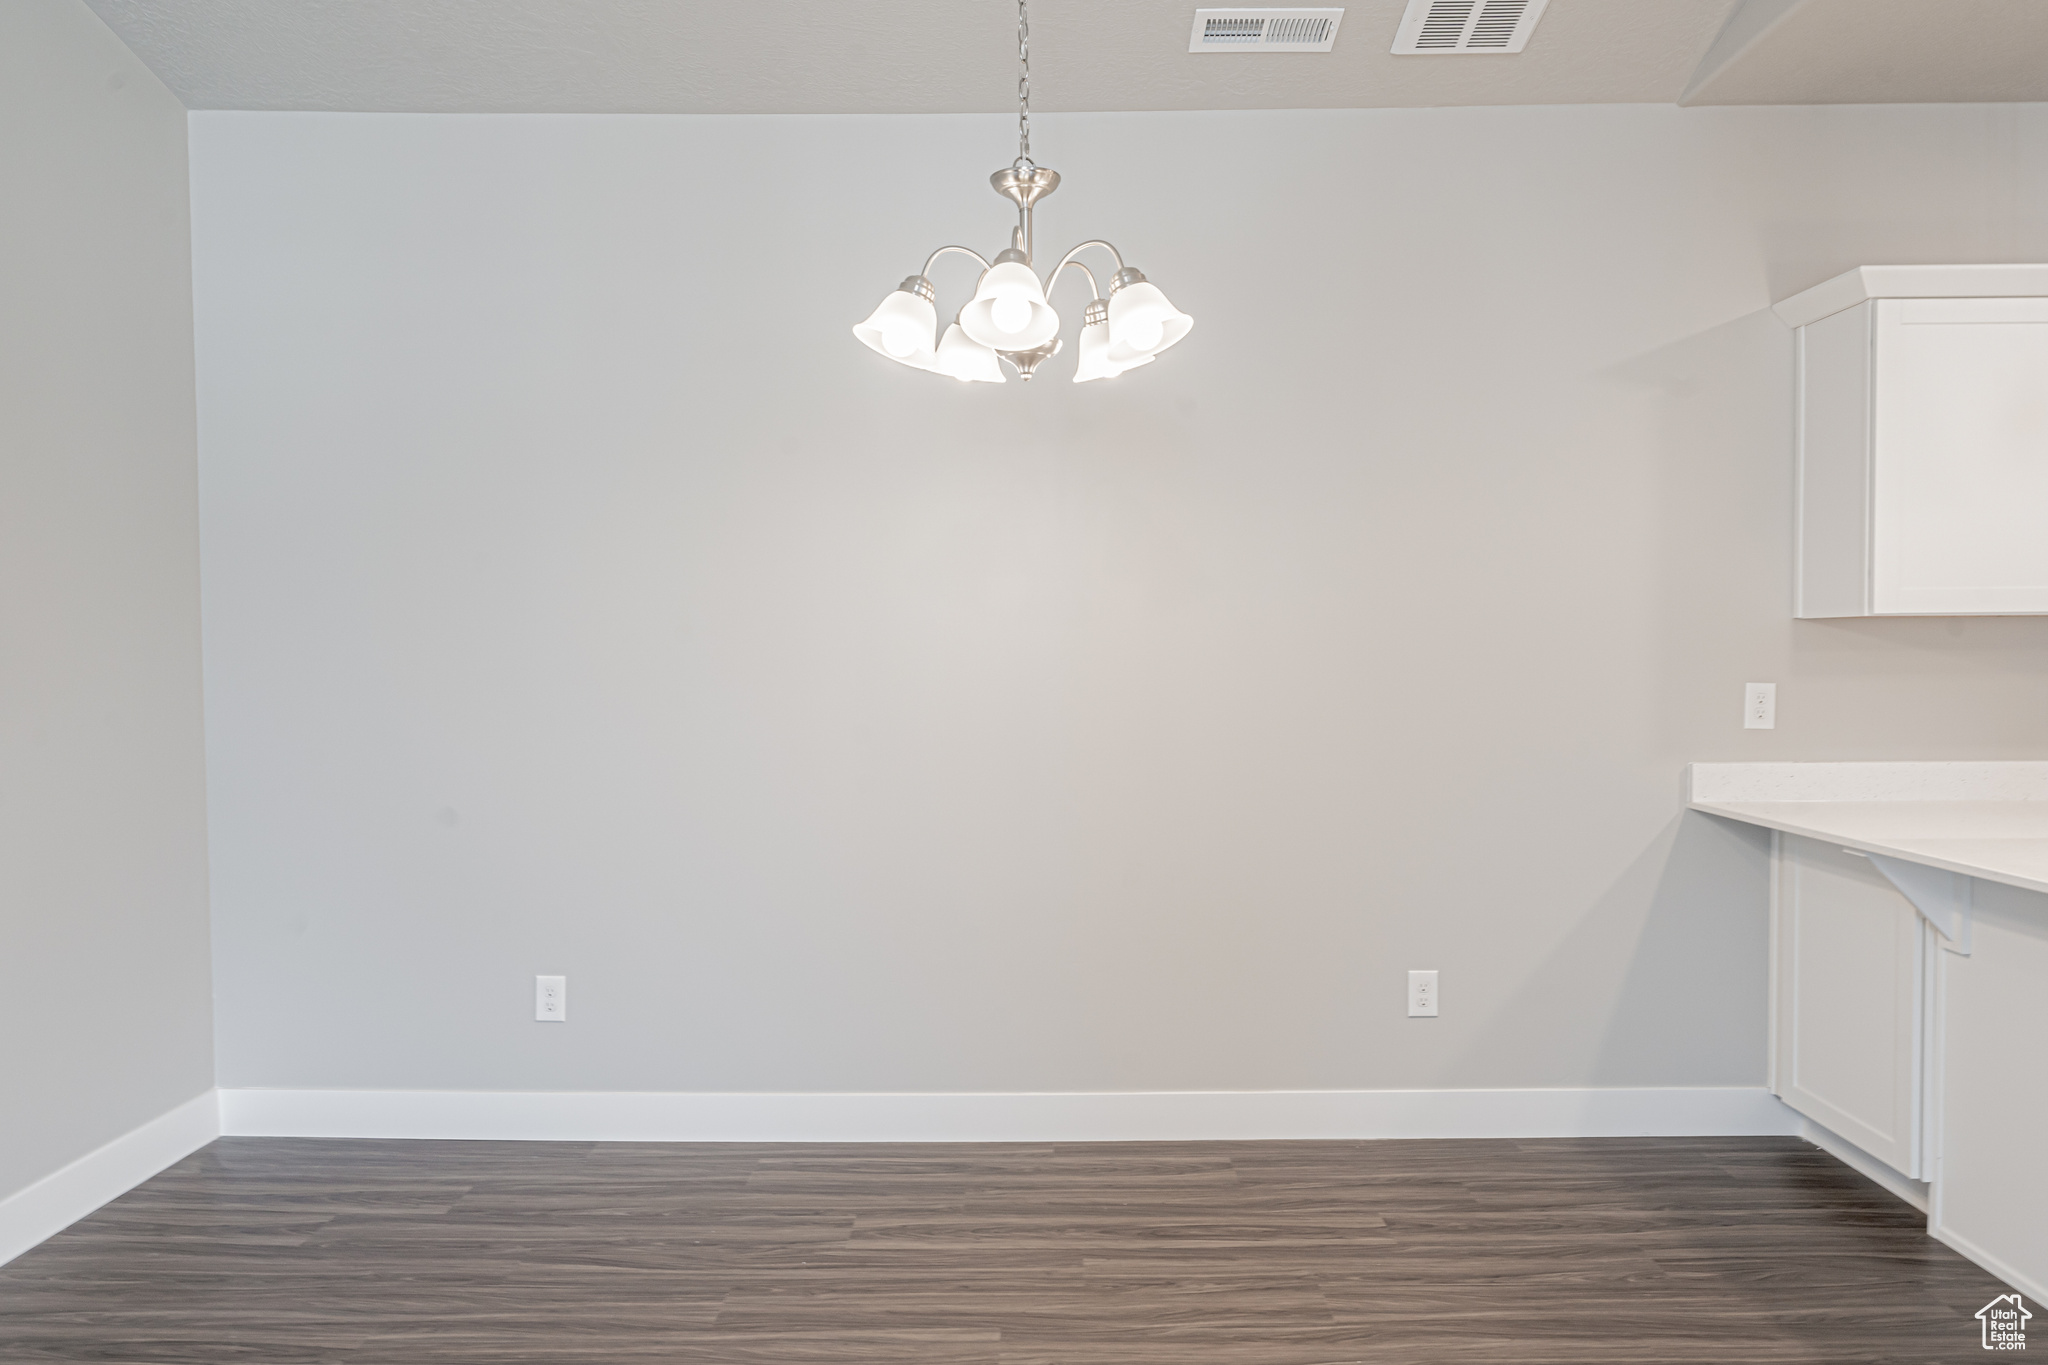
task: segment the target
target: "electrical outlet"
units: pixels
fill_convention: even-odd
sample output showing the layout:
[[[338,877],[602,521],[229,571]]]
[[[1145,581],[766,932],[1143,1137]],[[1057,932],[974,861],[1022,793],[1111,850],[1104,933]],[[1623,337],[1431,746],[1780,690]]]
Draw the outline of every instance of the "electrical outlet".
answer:
[[[1408,974],[1408,1017],[1437,1017],[1439,1012],[1438,981],[1438,970],[1411,970]]]
[[[1745,684],[1744,703],[1744,729],[1772,729],[1775,725],[1775,684],[1753,682]]]
[[[535,1020],[545,1022],[566,1022],[566,976],[535,976]]]

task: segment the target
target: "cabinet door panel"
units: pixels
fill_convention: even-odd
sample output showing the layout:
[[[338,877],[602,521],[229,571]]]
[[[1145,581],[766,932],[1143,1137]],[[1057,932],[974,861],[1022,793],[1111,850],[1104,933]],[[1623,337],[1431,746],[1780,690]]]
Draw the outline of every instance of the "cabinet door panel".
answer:
[[[2036,299],[1879,300],[1876,328],[1872,604],[1878,614],[2048,612],[2048,418],[2048,300]]]
[[[1907,1175],[1918,1175],[1919,1006],[1922,933],[1917,913],[1866,859],[1818,842],[1787,835],[1780,842],[1777,977],[1777,1092],[1789,1105]]]
[[[2043,1160],[2043,1133],[2048,1130],[2048,1060],[2042,1049],[2048,1026],[2048,895],[1979,881],[1971,956],[1938,955],[1945,976],[1940,1161],[1931,1226],[1934,1234],[2036,1298],[2048,1285],[2048,1161]]]

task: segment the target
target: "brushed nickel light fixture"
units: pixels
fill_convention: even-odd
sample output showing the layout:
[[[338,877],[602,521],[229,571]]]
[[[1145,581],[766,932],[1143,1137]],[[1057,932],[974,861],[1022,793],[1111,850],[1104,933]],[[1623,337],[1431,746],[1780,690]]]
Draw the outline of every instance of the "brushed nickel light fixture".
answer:
[[[1087,277],[1092,297],[1084,312],[1075,383],[1110,378],[1147,363],[1185,336],[1194,324],[1109,243],[1095,238],[1068,251],[1042,283],[1033,267],[1033,213],[1035,204],[1059,186],[1059,173],[1036,165],[1030,158],[1028,17],[1025,0],[1018,0],[1019,154],[1013,164],[989,177],[994,190],[1017,205],[1020,217],[1009,246],[990,261],[968,247],[949,245],[932,252],[920,272],[904,280],[853,333],[864,344],[895,361],[966,382],[1005,382],[1004,361],[1026,382],[1061,348],[1058,316],[1046,298],[1062,271],[1071,266]],[[936,293],[928,277],[933,264],[947,252],[969,255],[983,266],[973,297],[938,338]],[[1105,301],[1094,275],[1076,256],[1090,247],[1108,251],[1116,265]]]

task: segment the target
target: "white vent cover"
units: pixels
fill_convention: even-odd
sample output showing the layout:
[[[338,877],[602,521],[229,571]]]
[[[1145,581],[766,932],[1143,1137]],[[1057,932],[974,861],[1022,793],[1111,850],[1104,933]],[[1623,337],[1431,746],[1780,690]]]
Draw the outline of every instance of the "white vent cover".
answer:
[[[1234,9],[1196,9],[1189,47],[1189,52],[1331,52],[1344,9],[1340,8],[1238,8]]]
[[[1391,49],[1394,54],[1433,55],[1460,55],[1522,52],[1548,0],[1410,0]]]

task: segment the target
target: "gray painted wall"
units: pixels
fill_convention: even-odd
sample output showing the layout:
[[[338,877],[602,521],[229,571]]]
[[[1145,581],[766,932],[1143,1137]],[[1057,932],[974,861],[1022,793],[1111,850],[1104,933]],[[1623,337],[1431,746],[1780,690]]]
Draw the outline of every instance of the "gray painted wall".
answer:
[[[1001,246],[1008,220],[983,178],[1012,155],[1003,118],[549,118],[201,114],[194,121],[210,765],[223,1085],[736,1090],[1082,1090],[1762,1084],[1765,854],[1761,838],[1679,810],[1687,760],[2048,755],[2048,620],[1797,622],[1790,619],[1791,342],[1766,305],[1858,263],[2048,257],[2048,109],[1956,107],[1686,110],[1638,107],[1043,117],[1033,150],[1068,178],[1039,216],[1044,247],[1106,233],[1199,321],[1177,352],[1116,382],[1075,387],[1067,357],[1031,386],[966,387],[887,364],[846,330],[939,243]],[[570,1023],[531,1022],[534,973],[570,977]],[[1780,729],[1740,729],[1742,683],[1778,682]],[[1442,971],[1442,1018],[1404,1017],[1404,971]],[[956,260],[935,273],[948,314],[971,282]]]
[[[209,1088],[213,1071],[200,664],[196,469],[185,111],[79,0],[11,0],[0,7],[0,595],[0,968],[7,980],[10,1038],[0,1057],[0,1197],[11,1193]]]

